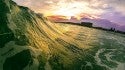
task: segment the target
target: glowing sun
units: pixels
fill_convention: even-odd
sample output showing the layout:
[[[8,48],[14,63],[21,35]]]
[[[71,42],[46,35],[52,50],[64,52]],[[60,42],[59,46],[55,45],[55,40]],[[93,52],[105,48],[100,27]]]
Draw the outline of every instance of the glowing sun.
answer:
[[[78,2],[68,2],[70,3],[66,2],[68,3],[60,2],[57,4],[56,10],[53,11],[53,14],[58,15],[66,16],[68,20],[69,18],[70,20],[71,16],[75,16],[75,17],[79,18],[78,15],[82,13],[86,8],[87,10],[87,3],[83,3],[85,4]]]

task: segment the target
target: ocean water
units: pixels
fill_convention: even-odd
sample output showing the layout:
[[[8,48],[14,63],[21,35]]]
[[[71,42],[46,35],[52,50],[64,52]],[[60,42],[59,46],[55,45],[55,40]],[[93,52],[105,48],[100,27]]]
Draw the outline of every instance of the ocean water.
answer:
[[[91,57],[94,57],[95,60],[97,65],[102,66],[107,68],[107,70],[125,70],[125,35],[123,34],[116,33],[108,31],[99,30],[91,28],[80,26],[65,24],[58,24],[63,31],[64,29],[63,34],[64,34],[68,36],[69,38],[73,38],[72,41],[72,43],[76,43],[80,47],[84,49],[89,49],[90,51],[90,49],[95,51],[94,54],[95,55],[91,55],[93,54],[91,53],[88,54],[93,56]],[[90,70],[95,70],[92,68],[94,68],[91,62],[87,61],[86,64],[86,66],[90,66]],[[84,70],[85,70],[85,65],[84,65],[83,69]],[[97,46],[97,48],[99,49],[95,50]]]

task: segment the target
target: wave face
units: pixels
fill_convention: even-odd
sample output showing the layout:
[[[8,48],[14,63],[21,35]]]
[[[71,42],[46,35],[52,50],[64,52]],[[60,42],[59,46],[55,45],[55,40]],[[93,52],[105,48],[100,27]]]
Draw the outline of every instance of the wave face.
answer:
[[[125,70],[125,42],[125,35],[120,34],[111,32],[103,31],[85,27],[73,25],[65,24],[59,24],[51,22],[45,18],[45,17],[40,14],[36,14],[31,10],[26,7],[20,6],[17,5],[17,4],[10,0],[0,0],[0,70]]]

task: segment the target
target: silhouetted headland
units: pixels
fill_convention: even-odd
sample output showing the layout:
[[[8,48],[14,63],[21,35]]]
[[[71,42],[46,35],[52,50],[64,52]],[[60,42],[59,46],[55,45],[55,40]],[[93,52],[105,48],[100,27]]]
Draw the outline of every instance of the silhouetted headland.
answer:
[[[113,27],[109,29],[101,27],[95,27],[94,28],[93,23],[89,22],[83,22],[79,23],[69,22],[54,22],[57,23],[69,24],[74,25],[83,26],[96,29],[107,31],[115,32],[118,33],[125,34],[125,32],[123,31],[117,30],[114,28]]]

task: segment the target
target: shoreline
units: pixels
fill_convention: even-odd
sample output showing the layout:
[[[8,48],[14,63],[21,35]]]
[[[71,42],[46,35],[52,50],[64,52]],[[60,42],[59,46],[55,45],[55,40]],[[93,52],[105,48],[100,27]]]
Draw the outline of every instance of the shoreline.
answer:
[[[115,30],[111,28],[112,29],[108,29],[101,27],[94,27],[90,25],[86,26],[88,25],[84,25],[84,23],[87,24],[94,24],[90,22],[82,22],[82,24],[80,23],[67,22],[53,22],[55,23],[59,23],[66,24],[75,25],[87,27],[97,29],[107,31],[118,33],[123,34],[125,34],[125,32],[124,31],[116,30]]]

